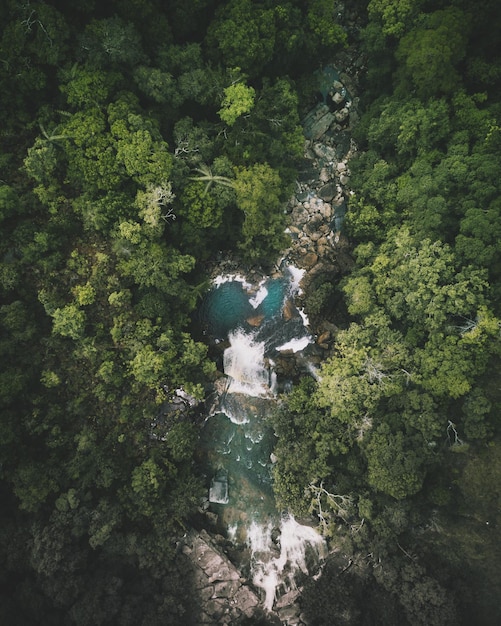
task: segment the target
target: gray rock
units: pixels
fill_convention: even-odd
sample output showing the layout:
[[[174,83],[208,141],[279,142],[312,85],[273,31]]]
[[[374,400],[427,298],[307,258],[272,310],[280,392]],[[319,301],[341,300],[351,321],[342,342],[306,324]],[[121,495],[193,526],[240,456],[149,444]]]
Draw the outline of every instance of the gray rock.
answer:
[[[220,619],[225,613],[228,607],[225,601],[220,599],[213,599],[206,602],[204,606],[205,612],[209,615],[216,619]]]
[[[300,611],[298,605],[290,605],[279,609],[278,613],[281,621],[287,621],[288,624],[295,624],[299,623],[299,615]]]
[[[315,143],[313,147],[315,154],[318,158],[323,159],[328,162],[332,161],[336,159],[336,153],[335,149],[329,146],[322,143]]]
[[[324,103],[320,103],[305,117],[303,124],[303,129],[306,137],[315,141],[319,139],[324,135],[335,120],[334,116],[330,111],[328,106]]]
[[[247,615],[250,609],[254,609],[259,603],[259,598],[250,588],[246,586],[242,586],[234,596],[234,601],[236,605],[241,611]]]
[[[322,186],[317,192],[318,196],[324,201],[329,202],[333,199],[337,192],[337,187],[335,183],[331,182]]]
[[[301,593],[298,589],[293,589],[282,596],[276,601],[275,606],[276,609],[280,609],[288,606],[293,604]]]
[[[340,123],[346,121],[349,116],[349,111],[347,107],[344,107],[338,111],[334,114],[335,120]]]
[[[317,213],[316,212],[306,224],[304,230],[310,233],[310,234],[318,231],[319,227],[323,220],[321,215]]]
[[[293,223],[297,226],[307,223],[309,219],[309,213],[307,209],[302,205],[298,205],[298,206],[294,208],[292,215]]]
[[[345,96],[341,93],[337,91],[332,95],[332,101],[336,104],[338,105],[345,101]]]
[[[319,207],[319,212],[322,216],[323,218],[327,220],[331,218],[332,214],[332,210],[331,206],[327,203],[323,202]]]
[[[324,167],[320,172],[319,178],[320,182],[325,183],[326,183],[330,180],[331,176],[331,169],[327,167]]]
[[[301,191],[296,195],[297,201],[301,203],[306,201],[308,199],[309,193],[308,191]],[[296,204],[295,203],[294,208],[296,208]]]
[[[213,625],[215,624],[214,619],[214,618],[206,613],[202,613],[199,617],[198,621],[200,625],[201,624],[208,624]]]
[[[214,594],[214,586],[210,585],[206,587],[205,587],[200,590],[200,597],[203,602],[205,602],[212,598]]]
[[[237,592],[241,585],[239,581],[232,580],[230,581],[225,581],[216,583],[213,588],[213,593],[214,597],[219,598],[232,598]]]

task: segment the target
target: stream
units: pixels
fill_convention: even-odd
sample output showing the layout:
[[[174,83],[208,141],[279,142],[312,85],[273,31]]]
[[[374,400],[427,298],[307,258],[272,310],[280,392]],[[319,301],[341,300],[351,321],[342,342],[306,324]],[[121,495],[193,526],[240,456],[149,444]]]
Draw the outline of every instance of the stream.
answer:
[[[200,448],[205,473],[210,481],[209,507],[218,517],[218,524],[230,541],[248,557],[240,565],[256,588],[261,589],[263,606],[271,611],[277,599],[297,587],[298,573],[306,575],[316,568],[326,552],[325,540],[311,527],[300,524],[289,513],[277,510],[272,487],[272,471],[275,436],[268,418],[276,406],[277,394],[287,392],[293,382],[279,379],[275,371],[275,361],[283,351],[293,351],[299,358],[312,341],[308,328],[308,319],[292,305],[303,271],[286,265],[279,277],[264,279],[257,285],[251,285],[241,276],[218,276],[202,305],[201,318],[207,335],[214,344],[223,342],[222,367],[225,376],[217,381],[215,396],[201,433]]]

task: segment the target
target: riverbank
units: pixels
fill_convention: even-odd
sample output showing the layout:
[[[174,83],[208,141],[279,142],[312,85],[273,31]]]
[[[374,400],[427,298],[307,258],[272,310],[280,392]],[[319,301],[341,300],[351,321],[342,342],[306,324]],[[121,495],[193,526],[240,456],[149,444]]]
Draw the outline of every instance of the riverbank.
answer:
[[[325,278],[334,284],[352,268],[349,243],[343,231],[343,224],[350,197],[350,161],[356,154],[357,148],[351,136],[351,129],[358,119],[357,83],[332,66],[324,69],[319,79],[323,80],[323,98],[309,112],[303,121],[305,139],[303,159],[299,165],[295,191],[285,207],[289,220],[287,231],[290,235],[290,245],[267,274],[259,268],[246,268],[236,256],[216,262],[209,268],[209,277],[240,276],[247,283],[251,292],[258,291],[264,280],[283,278],[285,267],[293,266],[301,270],[299,286],[291,297],[285,300],[281,314],[284,322],[299,314],[315,294],[318,283]],[[262,617],[265,599],[246,576],[247,572],[238,568],[229,556],[233,549],[231,541],[221,536],[221,521],[207,500],[201,507],[200,512],[207,528],[199,534],[189,534],[182,543],[182,550],[192,563],[202,605],[200,623],[230,624],[246,618],[255,620]],[[303,355],[287,349],[274,360],[274,370],[283,380],[295,380],[306,373],[305,363],[316,368],[329,354],[337,330],[335,325],[320,316],[313,316],[309,329],[313,340]],[[306,617],[302,615],[299,601],[301,590],[299,586],[284,593],[278,593],[266,612],[268,623],[306,625]],[[224,341],[213,346],[221,355],[228,346]],[[262,323],[262,316],[247,321],[255,329]],[[209,563],[209,573],[204,570],[206,559]],[[214,572],[211,564],[218,562]],[[204,554],[199,559],[200,549]]]

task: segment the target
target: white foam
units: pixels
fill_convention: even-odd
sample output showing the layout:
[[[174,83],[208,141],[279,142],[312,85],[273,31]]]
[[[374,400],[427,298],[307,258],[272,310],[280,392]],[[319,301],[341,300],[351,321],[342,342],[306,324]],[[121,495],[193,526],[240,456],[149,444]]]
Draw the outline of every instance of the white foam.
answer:
[[[326,556],[327,551],[326,542],[317,532],[314,528],[297,523],[291,514],[282,520],[280,527],[279,547],[281,552],[277,555],[278,545],[274,545],[272,539],[273,526],[271,522],[262,525],[252,522],[247,533],[247,541],[251,551],[251,565],[254,584],[263,590],[265,595],[264,605],[266,609],[272,610],[275,600],[277,588],[281,585],[287,590],[295,588],[294,577],[299,570],[308,575],[307,555],[308,551],[316,558],[317,563]]]
[[[223,358],[224,373],[230,378],[226,393],[240,393],[256,397],[262,397],[270,394],[270,371],[265,365],[264,359],[265,343],[256,341],[252,335],[244,333],[241,329],[229,334],[230,346],[224,351]]]
[[[309,319],[303,309],[298,309],[298,310],[303,322],[303,324],[307,329],[309,326]]]
[[[244,289],[248,291],[252,289],[252,285],[245,279],[245,277],[239,274],[222,274],[213,279],[213,283],[217,288],[224,283],[229,282],[240,282],[244,288]]]
[[[302,290],[300,287],[300,283],[306,271],[305,269],[301,269],[296,267],[292,265],[288,265],[287,269],[291,276],[290,289],[292,293],[302,294]]]
[[[300,351],[304,349],[308,345],[312,342],[312,338],[310,336],[306,336],[301,338],[294,338],[280,346],[275,349],[278,351],[283,351],[290,350],[295,353]]]
[[[268,291],[264,284],[265,281],[262,281],[260,284],[258,289],[255,295],[249,299],[249,302],[254,309],[256,309],[268,295]]]

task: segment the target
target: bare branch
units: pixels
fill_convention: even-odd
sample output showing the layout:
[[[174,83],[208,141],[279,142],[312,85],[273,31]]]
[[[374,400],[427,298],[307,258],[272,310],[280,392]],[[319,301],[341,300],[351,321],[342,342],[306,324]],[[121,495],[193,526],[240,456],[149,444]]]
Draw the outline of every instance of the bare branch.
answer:
[[[336,516],[340,518],[346,523],[353,502],[351,496],[329,493],[323,486],[323,480],[319,486],[311,483],[308,488],[314,497],[312,505],[316,508],[317,512],[323,532],[327,532],[332,513]],[[325,505],[323,502],[325,499]],[[330,507],[331,511],[328,510]]]
[[[456,426],[451,420],[448,420],[447,432],[447,436],[449,443],[451,447],[464,445],[464,441],[460,438],[457,431]]]
[[[408,552],[402,547],[398,541],[397,540],[397,545],[402,552],[413,562],[417,560],[417,556],[413,555]]]

